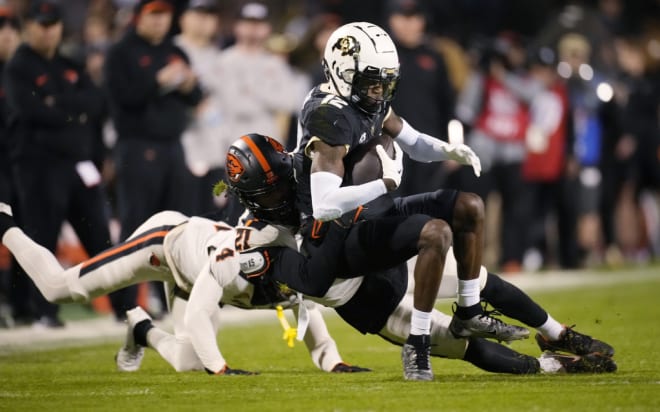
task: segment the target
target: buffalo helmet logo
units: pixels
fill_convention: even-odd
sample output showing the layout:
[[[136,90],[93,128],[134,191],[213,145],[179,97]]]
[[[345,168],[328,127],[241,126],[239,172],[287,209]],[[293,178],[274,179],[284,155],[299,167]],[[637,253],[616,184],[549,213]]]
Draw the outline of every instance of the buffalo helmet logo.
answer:
[[[344,36],[346,37],[339,38],[335,44],[333,45],[333,49],[339,49],[342,56],[353,56],[360,52],[360,45],[356,38],[352,36]]]

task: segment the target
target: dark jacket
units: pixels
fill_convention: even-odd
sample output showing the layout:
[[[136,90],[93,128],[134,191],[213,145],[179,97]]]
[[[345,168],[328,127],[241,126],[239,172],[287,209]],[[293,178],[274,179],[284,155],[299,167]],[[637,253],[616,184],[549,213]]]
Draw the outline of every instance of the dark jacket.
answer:
[[[173,141],[179,139],[189,120],[190,109],[201,100],[203,94],[197,85],[190,93],[184,94],[178,91],[161,92],[156,79],[157,72],[175,58],[190,62],[185,53],[168,38],[159,45],[153,45],[144,40],[133,30],[129,30],[123,38],[111,48],[107,56],[105,67],[106,88],[109,98],[111,114],[120,139],[138,139],[156,141]]]
[[[103,102],[103,92],[93,84],[80,65],[58,54],[49,60],[38,54],[26,44],[22,44],[7,64],[4,71],[3,84],[5,89],[8,109],[7,122],[11,140],[11,154],[13,158],[59,158],[75,161],[91,159],[93,145],[92,121],[99,116],[102,110]]]

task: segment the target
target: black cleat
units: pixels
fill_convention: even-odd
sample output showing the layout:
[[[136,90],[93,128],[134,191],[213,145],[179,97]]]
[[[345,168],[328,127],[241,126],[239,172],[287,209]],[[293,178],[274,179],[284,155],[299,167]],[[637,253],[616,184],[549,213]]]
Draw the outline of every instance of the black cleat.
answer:
[[[611,346],[601,341],[580,333],[572,329],[574,326],[565,328],[560,338],[555,341],[551,341],[537,333],[535,339],[539,347],[543,351],[560,351],[572,353],[578,355],[586,355],[592,353],[597,353],[611,358],[614,354],[614,348]]]
[[[468,319],[460,319],[456,314],[454,308],[454,314],[448,328],[455,338],[460,338],[477,337],[497,340],[507,342],[529,338],[530,331],[523,327],[508,324],[494,317],[500,313],[496,311],[485,311],[481,314],[472,317]]]
[[[617,371],[617,366],[613,359],[610,358],[599,353],[592,353],[581,356],[561,354],[552,352],[544,352],[541,358],[544,359],[554,359],[561,365],[557,372],[562,372],[574,374],[577,373],[609,373]]]
[[[402,360],[404,372],[404,379],[414,381],[433,381],[434,375],[431,367],[430,356],[430,335],[410,335],[402,348]]]
[[[369,372],[372,370],[370,369],[361,367],[354,365],[350,365],[343,362],[341,362],[336,364],[330,372],[335,373],[350,373]]]

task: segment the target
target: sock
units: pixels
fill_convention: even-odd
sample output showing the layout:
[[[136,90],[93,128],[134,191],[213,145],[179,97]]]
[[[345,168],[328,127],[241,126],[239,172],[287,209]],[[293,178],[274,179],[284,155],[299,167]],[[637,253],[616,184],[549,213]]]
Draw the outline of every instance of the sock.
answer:
[[[473,304],[475,305],[464,307],[457,304],[454,310],[454,315],[460,319],[467,320],[472,318],[483,314],[483,308],[480,303]]]
[[[519,353],[505,346],[485,339],[477,338],[470,338],[468,346],[462,360],[467,361],[480,368],[490,372],[499,373],[522,374],[534,374],[539,373],[540,369],[539,360],[531,356]]]
[[[150,319],[146,319],[137,323],[134,327],[133,331],[134,337],[136,344],[144,347],[148,347],[147,339],[147,335],[148,331],[154,327]]]
[[[554,319],[548,314],[548,318],[545,323],[544,323],[539,327],[537,329],[541,334],[544,337],[552,341],[559,340],[564,330],[564,326],[558,322]]]
[[[536,303],[524,292],[512,284],[492,273],[488,273],[487,281],[481,293],[481,298],[492,306],[504,315],[517,320],[533,328],[539,328],[548,318],[547,312]]]
[[[411,319],[411,326],[410,335],[430,335],[431,312],[423,312],[413,308]]]
[[[480,283],[478,277],[477,279],[467,280],[458,280],[458,306],[468,307],[480,303]]]

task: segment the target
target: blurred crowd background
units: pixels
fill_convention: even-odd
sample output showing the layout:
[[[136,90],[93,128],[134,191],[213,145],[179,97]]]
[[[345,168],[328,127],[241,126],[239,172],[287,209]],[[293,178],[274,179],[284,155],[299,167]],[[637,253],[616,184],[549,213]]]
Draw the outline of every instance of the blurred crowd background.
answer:
[[[451,187],[480,194],[487,204],[486,266],[505,273],[649,263],[660,254],[660,0],[275,0],[259,2],[232,0],[63,0],[59,2],[0,0],[0,61],[3,65],[1,159],[3,178],[2,201],[11,203],[22,226],[45,246],[55,250],[63,265],[72,265],[128,237],[146,217],[161,209],[175,209],[187,214],[207,214],[234,222],[240,209],[231,198],[211,195],[213,184],[224,176],[224,151],[233,140],[250,131],[270,135],[295,149],[296,113],[310,88],[324,81],[320,60],[327,36],[344,22],[372,21],[387,29],[398,46],[402,77],[393,106],[398,113],[423,132],[445,140],[466,142],[480,156],[484,171],[479,179],[457,164],[411,164],[407,159],[400,195]],[[47,49],[50,36],[67,72],[90,78],[84,101],[77,90],[66,99],[46,90],[39,77],[30,79],[44,109],[58,109],[72,113],[88,151],[25,142],[27,130],[34,133],[34,104],[20,98],[19,80],[30,75],[18,64],[30,56],[19,49],[22,41],[34,50]],[[4,249],[0,254],[0,324],[6,327],[33,323],[38,327],[62,327],[57,306],[46,303]],[[160,286],[144,285],[95,302],[95,310],[114,312],[118,319],[138,301],[156,316],[165,309]],[[74,207],[45,187],[82,199],[83,206]],[[79,193],[69,188],[68,170],[84,181]],[[36,135],[69,129],[71,123],[40,128]],[[52,56],[26,67],[54,67]],[[107,221],[106,228],[85,228],[85,221]],[[81,87],[77,76],[65,87]],[[135,70],[151,67],[144,79]],[[34,221],[55,228],[48,233]],[[68,143],[79,149],[83,141]]]

